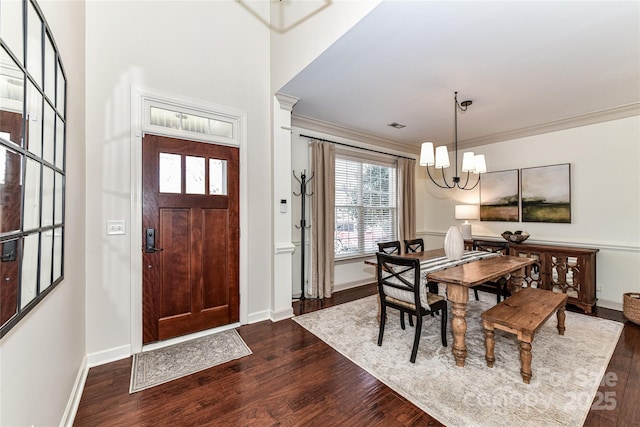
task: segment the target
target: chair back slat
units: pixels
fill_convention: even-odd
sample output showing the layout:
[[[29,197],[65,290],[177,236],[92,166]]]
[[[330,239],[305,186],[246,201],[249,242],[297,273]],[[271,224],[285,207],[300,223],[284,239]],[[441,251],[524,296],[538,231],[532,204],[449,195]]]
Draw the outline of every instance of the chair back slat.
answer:
[[[422,238],[415,238],[417,239],[404,240],[405,248],[405,253],[411,253],[420,252],[424,251],[424,242]]]
[[[474,239],[472,242],[472,246],[473,250],[500,253],[503,255],[509,255],[509,242],[503,242],[482,240]]]
[[[400,255],[401,253],[401,246],[399,241],[390,241],[388,242],[379,242],[378,245],[379,252],[381,252],[387,254],[395,254]]]
[[[479,299],[478,290],[487,291],[496,294],[496,300],[498,304],[503,296],[505,298],[509,295],[507,287],[507,277],[501,277],[494,280],[485,282],[484,284],[474,287],[474,294],[477,301]],[[509,255],[509,242],[503,241],[505,242],[485,240],[475,239],[472,242],[472,246],[473,250],[484,251],[486,252],[499,253],[503,255]]]
[[[392,287],[403,291],[407,291],[414,294],[414,303],[420,307],[420,260],[413,258],[406,258],[377,252],[377,274],[378,288],[382,298],[386,293],[383,286]]]

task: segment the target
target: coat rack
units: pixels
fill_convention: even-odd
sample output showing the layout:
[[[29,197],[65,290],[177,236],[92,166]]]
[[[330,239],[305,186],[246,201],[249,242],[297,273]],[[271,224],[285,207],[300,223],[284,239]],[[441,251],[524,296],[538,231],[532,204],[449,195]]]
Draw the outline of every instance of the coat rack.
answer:
[[[322,306],[322,299],[313,297],[305,297],[305,245],[306,247],[305,238],[306,230],[312,226],[306,226],[306,197],[312,197],[313,193],[307,193],[307,185],[314,177],[314,172],[307,181],[306,170],[304,170],[298,179],[294,170],[293,172],[293,176],[300,184],[300,192],[298,193],[293,192],[293,196],[301,196],[301,213],[300,226],[296,225],[295,227],[300,230],[301,236],[301,292],[299,297],[292,299],[299,299],[301,303],[307,300],[319,300]],[[299,311],[302,313],[302,303]]]

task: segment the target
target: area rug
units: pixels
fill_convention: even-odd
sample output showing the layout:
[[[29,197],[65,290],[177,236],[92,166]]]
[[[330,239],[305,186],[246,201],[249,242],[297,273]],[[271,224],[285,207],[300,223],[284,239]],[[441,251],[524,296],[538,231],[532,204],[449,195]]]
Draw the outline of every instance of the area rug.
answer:
[[[569,312],[566,316],[566,331],[564,337],[558,334],[555,315],[536,333],[532,347],[532,365],[533,377],[530,384],[525,384],[521,379],[518,344],[515,336],[495,330],[495,368],[487,368],[484,356],[484,339],[480,314],[490,307],[491,303],[470,299],[467,312],[467,342],[468,355],[464,368],[456,367],[451,350],[453,340],[449,322],[448,329],[448,347],[441,346],[439,316],[427,317],[423,323],[422,335],[415,365],[409,362],[415,329],[407,324],[406,330],[400,330],[398,311],[389,309],[382,347],[377,346],[378,324],[376,320],[377,306],[376,295],[366,298],[295,317],[295,321],[408,400],[447,426],[581,426],[584,422],[623,327],[621,323]]]
[[[250,349],[238,334],[236,330],[232,329],[155,350],[135,354],[133,357],[130,387],[130,393],[134,393],[220,364],[252,354]]]

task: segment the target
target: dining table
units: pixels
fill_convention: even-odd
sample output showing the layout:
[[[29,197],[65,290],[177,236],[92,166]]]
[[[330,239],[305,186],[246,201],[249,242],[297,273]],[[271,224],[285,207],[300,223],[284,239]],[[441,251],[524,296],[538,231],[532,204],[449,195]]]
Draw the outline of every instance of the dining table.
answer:
[[[533,258],[495,254],[497,255],[480,258],[458,263],[453,260],[449,264],[426,273],[425,283],[434,282],[446,285],[446,296],[452,306],[451,327],[453,335],[453,342],[452,351],[457,366],[463,367],[467,356],[466,337],[467,324],[466,317],[466,310],[469,299],[469,289],[480,284],[506,276],[510,277],[509,287],[511,292],[518,292],[522,287],[526,267],[535,263]],[[421,266],[432,261],[447,260],[443,249],[436,249],[398,255],[402,257],[420,259]],[[377,265],[377,260],[374,258],[363,261],[369,265]]]

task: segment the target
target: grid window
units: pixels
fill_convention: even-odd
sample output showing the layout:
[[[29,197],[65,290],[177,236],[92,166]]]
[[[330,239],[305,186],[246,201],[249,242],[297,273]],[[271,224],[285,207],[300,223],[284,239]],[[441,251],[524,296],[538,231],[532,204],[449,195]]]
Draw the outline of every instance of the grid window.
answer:
[[[377,242],[396,240],[396,208],[397,204],[396,191],[396,169],[395,164],[374,163],[368,160],[337,156],[335,166],[335,222],[334,245],[336,258],[369,254],[377,251]]]

